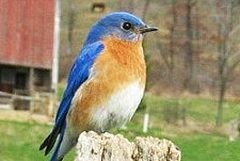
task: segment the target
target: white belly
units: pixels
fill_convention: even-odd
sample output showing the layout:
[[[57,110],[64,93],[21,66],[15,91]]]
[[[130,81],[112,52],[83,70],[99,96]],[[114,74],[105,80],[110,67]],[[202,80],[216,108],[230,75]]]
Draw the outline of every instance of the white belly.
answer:
[[[144,91],[144,87],[143,87],[138,83],[140,82],[134,82],[123,89],[112,95],[110,98],[103,106],[96,108],[97,110],[93,111],[92,114],[92,122],[91,122],[94,129],[94,130],[102,132],[107,130],[112,127],[120,127],[124,125],[127,121],[129,121],[135,112],[143,96]]]

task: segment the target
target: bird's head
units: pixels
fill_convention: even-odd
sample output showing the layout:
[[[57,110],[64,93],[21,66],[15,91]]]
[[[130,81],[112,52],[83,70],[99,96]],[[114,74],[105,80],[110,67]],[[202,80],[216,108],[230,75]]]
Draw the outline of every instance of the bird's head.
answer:
[[[154,27],[150,27],[144,23],[141,19],[129,13],[125,12],[114,12],[104,17],[97,22],[92,28],[89,34],[85,44],[89,44],[103,39],[111,36],[127,41],[139,41],[143,39],[143,34],[148,32],[155,31],[158,29]]]

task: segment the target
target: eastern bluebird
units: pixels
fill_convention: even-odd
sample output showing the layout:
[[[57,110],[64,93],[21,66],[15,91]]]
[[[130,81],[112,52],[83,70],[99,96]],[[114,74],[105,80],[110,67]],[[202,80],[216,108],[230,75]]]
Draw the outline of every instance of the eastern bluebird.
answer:
[[[72,67],[69,75],[66,89],[56,115],[55,124],[51,132],[41,145],[40,150],[45,148],[45,156],[49,153],[57,140],[56,148],[52,156],[51,161],[61,161],[67,152],[76,145],[79,134],[84,131],[92,130],[98,132],[103,132],[112,127],[120,127],[130,120],[137,108],[143,96],[145,87],[146,77],[146,66],[142,47],[143,35],[145,33],[158,30],[157,28],[149,27],[139,18],[129,13],[123,12],[114,12],[104,17],[95,24],[90,31],[82,49],[80,53]]]

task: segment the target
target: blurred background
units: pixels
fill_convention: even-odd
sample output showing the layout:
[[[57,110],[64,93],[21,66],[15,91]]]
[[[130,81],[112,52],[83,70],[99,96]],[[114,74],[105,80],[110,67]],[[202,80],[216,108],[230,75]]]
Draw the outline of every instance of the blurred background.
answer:
[[[66,85],[66,80],[71,66],[79,52],[92,25],[100,18],[108,13],[115,11],[127,11],[137,15],[150,25],[158,27],[159,31],[147,35],[143,44],[148,67],[148,79],[145,96],[137,112],[130,123],[122,129],[112,129],[112,133],[120,133],[130,139],[140,136],[146,136],[151,135],[156,137],[170,139],[181,148],[184,161],[233,161],[240,160],[240,143],[239,139],[240,123],[240,9],[240,0],[20,0],[0,0],[0,137],[0,160],[9,161],[21,160],[25,161],[46,160],[42,153],[38,151],[38,147],[51,128],[53,117]],[[73,151],[65,159],[70,161],[74,159],[75,152]]]

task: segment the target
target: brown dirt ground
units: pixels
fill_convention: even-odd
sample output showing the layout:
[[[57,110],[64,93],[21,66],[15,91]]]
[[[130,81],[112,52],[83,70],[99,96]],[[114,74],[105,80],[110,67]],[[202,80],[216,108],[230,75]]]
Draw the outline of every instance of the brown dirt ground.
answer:
[[[45,115],[38,114],[32,113],[28,111],[24,111],[10,110],[0,110],[0,120],[14,121],[27,122],[35,122],[45,124],[51,124],[51,123],[53,119],[54,118],[49,117]]]

